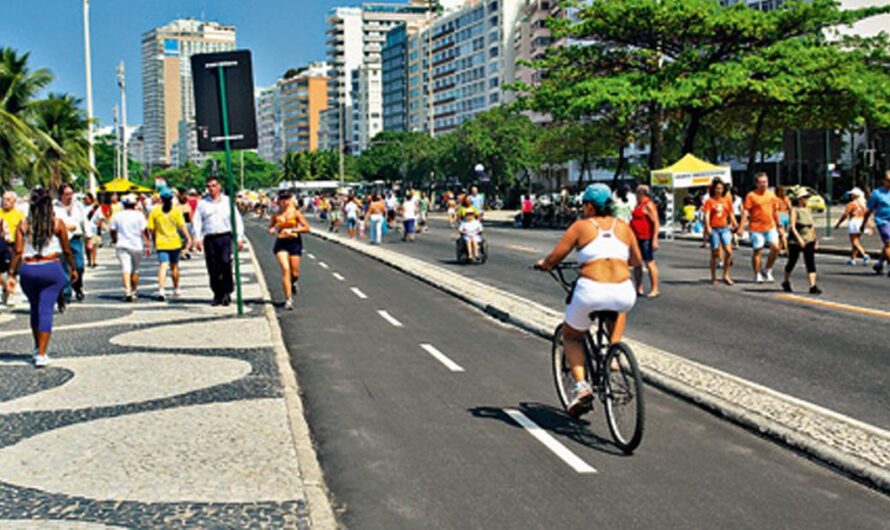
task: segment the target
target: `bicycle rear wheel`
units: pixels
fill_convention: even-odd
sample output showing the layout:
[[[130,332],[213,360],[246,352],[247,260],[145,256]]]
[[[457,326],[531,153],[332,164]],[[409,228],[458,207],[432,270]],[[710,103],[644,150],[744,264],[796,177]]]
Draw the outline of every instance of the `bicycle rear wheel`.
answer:
[[[620,342],[610,346],[603,368],[605,373],[603,379],[605,395],[605,410],[607,422],[615,444],[626,454],[632,453],[639,445],[643,437],[645,412],[642,379],[638,364],[632,351],[626,344]]]

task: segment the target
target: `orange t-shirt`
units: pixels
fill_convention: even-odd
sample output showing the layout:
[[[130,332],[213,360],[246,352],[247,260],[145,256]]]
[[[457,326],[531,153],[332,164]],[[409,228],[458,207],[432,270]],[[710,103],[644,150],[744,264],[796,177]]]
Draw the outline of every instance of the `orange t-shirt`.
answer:
[[[776,195],[776,206],[777,210],[780,214],[783,213],[790,212],[791,205],[790,201],[787,197],[781,198]]]
[[[750,232],[764,232],[775,229],[774,213],[777,205],[777,198],[772,192],[768,191],[761,193],[754,191],[747,194],[743,205],[744,209],[748,210],[750,218]]]
[[[732,203],[729,197],[725,196],[720,198],[709,197],[703,206],[703,212],[709,215],[710,228],[722,228],[727,226],[730,222],[730,217],[732,214]]]
[[[852,219],[856,219],[864,217],[867,210],[867,208],[861,204],[861,201],[857,200],[853,200],[846,206],[845,210],[845,214]]]

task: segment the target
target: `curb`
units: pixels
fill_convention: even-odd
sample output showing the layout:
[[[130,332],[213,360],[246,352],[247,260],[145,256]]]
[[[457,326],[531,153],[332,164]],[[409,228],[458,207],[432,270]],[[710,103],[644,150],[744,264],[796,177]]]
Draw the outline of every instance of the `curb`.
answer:
[[[323,530],[332,530],[340,528],[336,518],[313,443],[300,396],[300,390],[295,373],[289,361],[289,356],[282,337],[281,331],[264,276],[251,244],[250,249],[251,261],[255,270],[262,294],[264,315],[269,325],[271,338],[274,346],[276,366],[280,373],[283,391],[294,448],[296,453],[304,492],[312,528]]]
[[[890,432],[707,366],[633,340],[625,339],[637,355],[645,380],[656,387],[678,396],[739,425],[806,454],[858,480],[886,493],[890,493]],[[552,331],[562,320],[562,314],[548,307],[414,258],[328,233],[313,231],[310,235],[350,248],[417,279],[478,308],[497,319],[547,339],[552,338]]]

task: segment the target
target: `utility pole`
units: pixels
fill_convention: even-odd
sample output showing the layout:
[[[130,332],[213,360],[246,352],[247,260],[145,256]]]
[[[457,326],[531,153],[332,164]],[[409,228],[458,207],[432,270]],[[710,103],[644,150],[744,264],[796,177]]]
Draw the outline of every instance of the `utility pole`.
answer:
[[[121,117],[122,121],[121,134],[121,173],[125,179],[129,179],[128,170],[127,140],[126,136],[127,122],[126,97],[126,92],[125,69],[123,61],[118,64],[117,73],[117,79],[121,94]]]
[[[240,150],[240,189],[244,189],[244,149]]]
[[[799,129],[795,129],[795,140],[796,144],[795,146],[796,158],[797,184],[800,185],[802,184],[802,163],[801,134]]]
[[[344,183],[345,177],[344,145],[344,123],[343,114],[345,110],[345,101],[343,101],[342,97],[338,95],[341,99],[338,105],[338,118],[339,140],[339,178],[340,186],[342,187]]]
[[[89,0],[83,0],[83,14],[85,61],[86,93],[86,107],[88,124],[87,129],[89,170],[88,183],[90,193],[95,196],[97,192],[97,183],[94,169],[95,165],[94,135],[93,128],[93,110],[92,91],[91,68],[90,30],[89,23]]]
[[[825,155],[826,177],[826,239],[830,239],[832,234],[831,217],[831,204],[833,192],[833,173],[834,165],[830,161],[830,149],[831,129],[825,129]]]
[[[118,125],[119,121],[119,110],[118,105],[114,105],[113,110],[114,141],[114,179],[120,178],[120,146],[119,133],[120,133]]]

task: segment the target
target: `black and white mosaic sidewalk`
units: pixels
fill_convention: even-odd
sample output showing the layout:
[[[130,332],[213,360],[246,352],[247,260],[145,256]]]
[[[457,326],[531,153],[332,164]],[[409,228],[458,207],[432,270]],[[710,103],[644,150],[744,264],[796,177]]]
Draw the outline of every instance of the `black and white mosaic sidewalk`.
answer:
[[[64,314],[57,314],[49,352],[53,363],[40,371],[30,364],[31,342],[26,302],[0,313],[0,528],[309,528],[309,519],[269,326],[263,315],[261,292],[249,256],[241,256],[246,312],[239,318],[232,307],[211,307],[203,258],[183,262],[183,297],[164,303],[156,300],[155,257],[145,259],[139,301],[123,303],[117,264],[110,249],[101,249],[98,268],[86,270],[86,301],[72,304]]]

